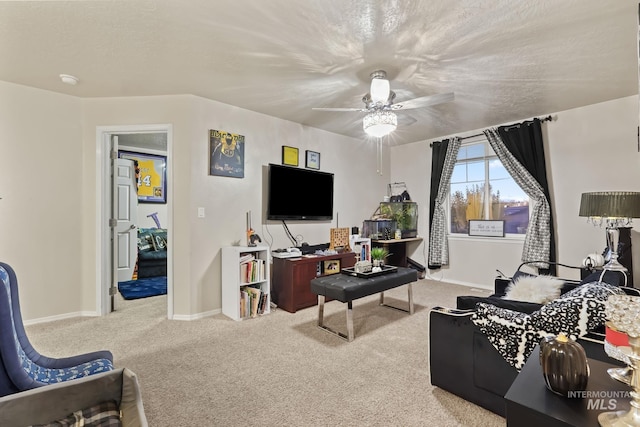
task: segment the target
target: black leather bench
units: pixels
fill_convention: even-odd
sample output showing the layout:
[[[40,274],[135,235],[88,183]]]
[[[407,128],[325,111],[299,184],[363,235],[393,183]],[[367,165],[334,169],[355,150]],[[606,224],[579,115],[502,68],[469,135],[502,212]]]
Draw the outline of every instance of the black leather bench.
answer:
[[[380,305],[407,312],[412,315],[414,311],[411,284],[418,279],[416,270],[398,266],[396,271],[373,277],[367,278],[356,277],[345,274],[336,274],[321,277],[311,280],[311,291],[318,295],[318,305],[319,309],[318,326],[325,330],[353,342],[354,336],[352,309],[352,301],[367,296],[380,293]],[[347,335],[333,330],[325,326],[323,321],[324,305],[326,298],[337,300],[347,304]],[[384,304],[384,291],[408,284],[408,295],[409,309],[404,309]]]

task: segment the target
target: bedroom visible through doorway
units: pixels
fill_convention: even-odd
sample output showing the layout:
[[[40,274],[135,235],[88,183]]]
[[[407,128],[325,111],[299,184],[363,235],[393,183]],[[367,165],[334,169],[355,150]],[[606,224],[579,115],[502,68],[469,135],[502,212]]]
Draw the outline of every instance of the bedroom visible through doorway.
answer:
[[[153,299],[166,299],[167,317],[172,318],[173,312],[172,295],[170,234],[171,224],[170,158],[171,138],[170,126],[160,126],[116,127],[98,129],[98,138],[104,145],[103,153],[113,153],[103,158],[102,193],[102,210],[104,221],[100,221],[101,235],[106,245],[101,256],[101,277],[98,293],[98,304],[103,315],[123,307],[130,299],[136,299],[138,304]],[[122,159],[127,159],[135,173],[135,185],[128,186],[136,192],[133,196],[136,209],[131,209],[130,227],[123,231],[117,232],[120,216],[127,217],[124,199],[129,198],[127,186],[112,179],[113,170],[121,168]],[[127,260],[127,245],[132,245],[132,261]],[[123,267],[132,262],[133,266],[129,272]],[[122,276],[124,270],[127,277]]]

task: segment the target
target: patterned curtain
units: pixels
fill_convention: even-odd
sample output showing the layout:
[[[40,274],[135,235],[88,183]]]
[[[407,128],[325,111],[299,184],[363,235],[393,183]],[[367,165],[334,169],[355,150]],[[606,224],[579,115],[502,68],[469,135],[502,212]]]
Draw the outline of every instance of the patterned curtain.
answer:
[[[437,269],[444,265],[448,265],[449,261],[448,254],[448,244],[446,236],[447,221],[446,218],[446,211],[443,205],[448,195],[450,181],[456,161],[461,142],[460,137],[456,137],[448,141],[443,141],[439,143],[434,143],[434,150],[432,154],[431,186],[430,205],[430,227],[429,242],[428,269]]]
[[[488,129],[484,132],[491,146],[509,174],[534,203],[529,224],[525,238],[521,262],[544,261],[550,261],[551,243],[551,209],[543,188],[537,181],[506,147],[497,129]],[[548,268],[549,264],[543,263],[535,265],[540,268]]]

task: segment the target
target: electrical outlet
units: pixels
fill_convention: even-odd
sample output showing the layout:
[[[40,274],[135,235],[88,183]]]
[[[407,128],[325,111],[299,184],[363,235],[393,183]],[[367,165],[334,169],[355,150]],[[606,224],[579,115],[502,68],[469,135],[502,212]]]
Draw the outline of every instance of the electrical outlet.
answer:
[[[198,218],[204,218],[205,216],[205,208],[203,207],[199,207],[198,210],[198,215],[197,213]]]

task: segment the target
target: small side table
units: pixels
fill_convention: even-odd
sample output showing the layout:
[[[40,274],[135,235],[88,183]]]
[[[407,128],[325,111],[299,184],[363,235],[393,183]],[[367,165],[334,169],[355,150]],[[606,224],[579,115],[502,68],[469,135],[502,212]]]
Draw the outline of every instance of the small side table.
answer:
[[[627,396],[631,388],[611,378],[607,373],[607,369],[616,366],[589,358],[590,375],[585,398],[566,398],[555,394],[546,388],[539,360],[539,347],[536,347],[508,391],[505,396],[506,408],[507,427],[537,427],[541,426],[550,427],[558,426],[595,427],[599,426],[597,418],[600,413],[612,411],[628,411],[630,407],[628,398],[616,396]]]
[[[384,240],[372,239],[371,241],[372,247],[383,247],[387,249],[390,254],[386,261],[387,264],[399,267],[408,267],[407,256],[408,255],[407,246],[410,242],[420,242],[424,239],[420,237],[416,237],[410,238]]]

